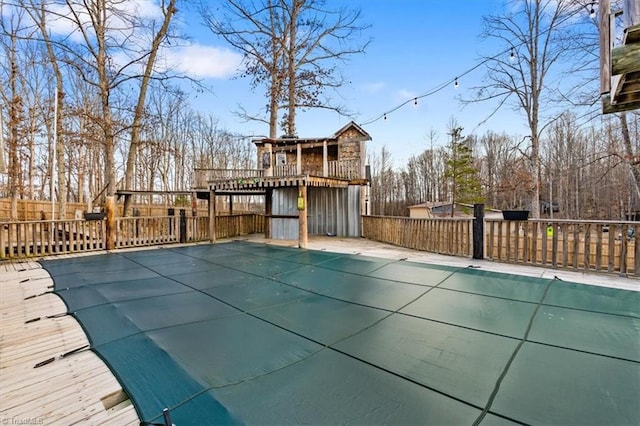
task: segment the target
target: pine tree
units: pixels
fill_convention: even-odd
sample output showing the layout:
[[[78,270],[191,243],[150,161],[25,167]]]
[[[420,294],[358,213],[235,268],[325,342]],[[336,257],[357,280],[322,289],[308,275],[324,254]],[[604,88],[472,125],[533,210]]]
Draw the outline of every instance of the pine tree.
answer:
[[[453,217],[456,203],[473,203],[481,201],[481,187],[478,172],[473,163],[473,152],[471,147],[469,138],[463,139],[461,135],[462,127],[453,127],[450,134],[451,138],[451,142],[449,146],[450,156],[446,162],[445,178],[449,179],[451,184],[450,188],[452,203],[451,216]]]

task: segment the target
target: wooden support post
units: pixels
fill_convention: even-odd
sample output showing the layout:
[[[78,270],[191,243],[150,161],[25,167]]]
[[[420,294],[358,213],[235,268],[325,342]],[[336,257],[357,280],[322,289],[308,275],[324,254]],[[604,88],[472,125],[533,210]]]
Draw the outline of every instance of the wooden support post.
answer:
[[[298,144],[300,143],[296,144],[296,174],[298,175],[302,175],[302,148],[300,144]]]
[[[484,259],[484,204],[474,204],[474,214],[472,234],[473,236],[473,259]]]
[[[115,196],[107,196],[105,199],[106,228],[106,250],[113,250],[115,247],[116,236],[115,217],[116,206],[115,205]]]
[[[327,142],[325,139],[323,142],[323,177],[328,177],[328,153]]]
[[[265,143],[264,145],[265,151],[263,155],[267,157],[262,159],[263,167],[265,169],[264,176],[268,177],[273,176],[273,167],[272,148],[272,144],[270,143]]]
[[[360,141],[360,179],[365,179],[367,178],[366,169],[366,141]]]
[[[265,235],[265,239],[272,239],[271,230],[272,200],[273,192],[273,188],[267,188],[265,192],[265,222],[264,227]]]
[[[212,243],[216,241],[216,197],[215,190],[209,190],[209,202],[208,206],[209,222],[209,239]]]
[[[179,242],[184,243],[188,240],[187,231],[186,210],[184,209],[180,209],[179,212],[179,228],[178,226],[179,232],[178,231],[179,237]],[[137,228],[136,230],[136,237],[137,235]]]
[[[599,23],[600,63],[600,87],[601,95],[610,92],[611,88],[611,79],[610,56],[611,47],[610,28],[610,0],[599,0]]]
[[[302,206],[299,205],[299,244],[299,248],[307,248],[308,244],[308,237],[307,214],[307,187],[304,185],[299,185],[298,188],[299,193],[298,195],[302,200]]]
[[[233,215],[233,195],[229,195],[229,214],[230,216]]]

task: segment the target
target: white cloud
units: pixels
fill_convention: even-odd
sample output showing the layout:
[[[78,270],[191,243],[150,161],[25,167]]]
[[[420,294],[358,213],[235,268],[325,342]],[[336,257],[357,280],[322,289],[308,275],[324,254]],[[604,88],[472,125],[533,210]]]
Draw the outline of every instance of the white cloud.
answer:
[[[132,21],[137,20],[142,20],[146,22],[163,19],[162,10],[156,0],[129,0],[124,2],[108,3],[109,10],[108,29],[109,35],[119,41],[128,40],[129,43],[138,39],[144,40],[145,38],[138,28],[132,27]],[[89,14],[83,2],[76,1],[70,1],[71,8],[66,4],[59,4],[55,3],[48,5],[47,27],[52,34],[70,38],[73,42],[85,42],[72,13],[71,7],[77,15],[81,25],[88,33],[90,37],[94,38],[94,32]]]
[[[129,0],[122,3],[121,8],[126,13],[137,16],[138,18],[151,19],[162,19],[163,17],[162,11],[157,1],[151,0]]]
[[[402,102],[415,98],[417,95],[415,93],[405,89],[401,89],[396,92],[394,97],[396,102]]]
[[[229,49],[197,44],[192,45],[168,49],[165,54],[166,67],[172,69],[176,72],[184,73],[195,78],[226,78],[232,76],[238,69],[242,61],[241,55]]]
[[[387,85],[383,82],[375,82],[371,83],[368,83],[361,86],[360,89],[361,90],[366,93],[371,95],[374,94],[378,93],[383,90],[386,86]]]

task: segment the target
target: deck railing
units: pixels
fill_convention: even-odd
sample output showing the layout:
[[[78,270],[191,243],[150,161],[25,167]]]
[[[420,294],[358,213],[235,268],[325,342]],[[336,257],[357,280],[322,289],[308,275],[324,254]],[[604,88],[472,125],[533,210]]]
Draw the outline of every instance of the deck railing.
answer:
[[[93,221],[79,220],[56,221],[4,222],[0,223],[0,259],[13,258],[22,258],[58,254],[93,251],[106,249],[106,222],[102,220]],[[205,216],[198,217],[182,216],[163,216],[159,217],[119,217],[115,219],[115,248],[137,247],[172,243],[205,241],[209,240],[209,218]],[[264,232],[264,216],[257,214],[236,214],[238,215],[216,216],[216,238],[224,238]]]
[[[484,244],[484,258],[498,262],[572,270],[584,272],[608,272],[626,276],[631,275],[640,277],[640,223],[625,221],[592,221],[532,219],[524,221],[506,221],[502,219],[484,219],[484,241],[479,241],[481,252]],[[456,218],[416,219],[400,217],[363,216],[363,237],[408,248],[458,256],[471,256],[473,245],[473,218]]]
[[[100,250],[105,248],[105,221],[89,221],[83,220],[26,221],[0,222],[0,259],[9,258],[18,258]]]
[[[486,219],[485,258],[502,262],[578,270],[586,272],[616,272],[622,275],[632,274],[640,277],[640,223],[624,221],[591,221],[532,219],[525,221],[506,221],[499,219]]]
[[[298,174],[297,171],[297,165],[294,163],[290,163],[288,164],[278,165],[273,167],[273,176],[280,177],[294,176]]]
[[[328,177],[332,177],[344,179],[359,179],[363,178],[361,171],[361,165],[360,160],[336,160],[332,161],[328,161]]]
[[[458,256],[470,256],[472,252],[472,218],[418,219],[402,217],[374,216],[363,216],[363,237],[373,240],[413,249]]]
[[[194,171],[194,180],[196,188],[207,188],[210,181],[217,180],[232,179],[243,178],[264,177],[264,169],[219,169],[197,168]]]
[[[194,170],[194,180],[196,188],[207,188],[208,182],[216,180],[265,177],[265,169],[214,169],[198,168]],[[355,179],[363,179],[360,160],[332,160],[327,162],[327,177],[334,178],[354,180]],[[296,162],[291,162],[286,164],[273,166],[272,171],[272,175],[276,177],[285,177],[298,175]],[[319,176],[323,175],[322,165],[315,164],[307,167],[303,162],[301,169],[301,174]]]

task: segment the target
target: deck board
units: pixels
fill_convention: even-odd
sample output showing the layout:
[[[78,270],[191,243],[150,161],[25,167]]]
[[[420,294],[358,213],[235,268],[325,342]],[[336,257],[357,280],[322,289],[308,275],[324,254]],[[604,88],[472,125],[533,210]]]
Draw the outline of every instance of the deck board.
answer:
[[[30,420],[50,424],[88,424],[92,425],[109,424],[139,424],[139,420],[131,401],[127,400],[109,409],[105,408],[101,399],[112,393],[121,390],[121,386],[101,359],[88,349],[60,359],[60,355],[89,344],[87,338],[77,321],[68,315],[52,318],[46,317],[66,313],[66,306],[59,297],[51,293],[53,281],[36,261],[0,261],[0,422],[16,424]],[[53,357],[55,361],[35,369],[36,364]],[[40,320],[25,323],[36,318]]]

